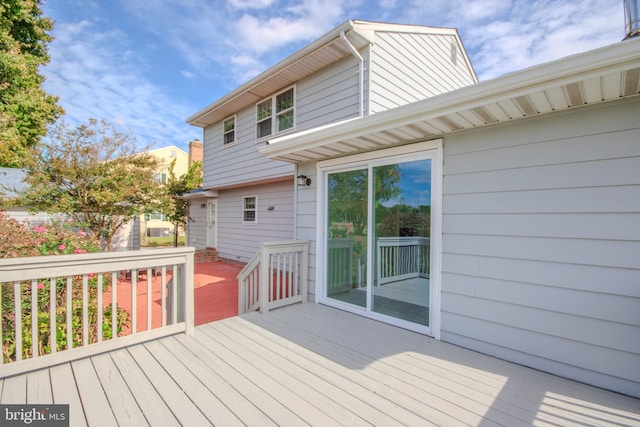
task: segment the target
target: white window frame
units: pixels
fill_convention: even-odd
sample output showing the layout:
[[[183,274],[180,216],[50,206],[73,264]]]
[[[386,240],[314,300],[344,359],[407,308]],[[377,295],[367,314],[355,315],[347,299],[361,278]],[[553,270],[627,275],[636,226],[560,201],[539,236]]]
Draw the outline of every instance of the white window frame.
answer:
[[[432,336],[439,340],[441,336],[441,287],[442,265],[442,180],[443,139],[439,139],[371,152],[317,162],[317,176],[320,180],[317,189],[317,199],[316,248],[316,300],[320,303],[338,308],[420,333]],[[389,318],[363,308],[339,302],[326,297],[326,284],[325,280],[326,260],[325,246],[327,218],[326,212],[327,182],[327,177],[329,173],[375,166],[379,162],[388,164],[388,159],[393,157],[395,161],[403,161],[412,160],[421,157],[423,153],[432,159],[432,181],[431,185],[432,199],[431,216],[432,220],[431,231],[430,310],[430,321],[428,327],[414,324],[402,320]],[[371,250],[367,264],[369,269],[373,268]],[[372,277],[372,272],[368,271],[368,278]],[[373,212],[367,212],[371,218]]]
[[[223,136],[222,139],[222,143],[223,147],[227,147],[235,144],[237,140],[237,117],[238,116],[235,115],[228,117],[222,121],[222,132]],[[225,131],[225,124],[233,119],[233,130],[231,131]],[[233,132],[233,140],[230,142],[225,142],[225,138],[228,133]]]
[[[287,88],[279,92],[268,98],[266,98],[256,103],[255,114],[256,126],[255,124],[256,137],[256,141],[262,141],[272,136],[289,132],[294,131],[296,127],[296,114],[297,96],[296,85]],[[277,111],[277,97],[289,91],[292,91],[293,105],[280,111]],[[292,126],[282,130],[278,130],[278,117],[290,112],[292,113]],[[258,109],[260,105],[265,103],[270,100],[271,106],[271,115],[261,120],[258,120]],[[265,135],[259,136],[258,131],[258,125],[263,122],[265,122],[270,119],[271,132]]]
[[[257,225],[258,219],[258,197],[255,195],[249,195],[247,196],[243,196],[242,203],[242,223],[245,225]],[[249,212],[254,211],[254,221],[247,221],[245,218],[245,213]],[[253,209],[246,209],[246,201],[251,198],[255,199],[254,200],[254,205]]]

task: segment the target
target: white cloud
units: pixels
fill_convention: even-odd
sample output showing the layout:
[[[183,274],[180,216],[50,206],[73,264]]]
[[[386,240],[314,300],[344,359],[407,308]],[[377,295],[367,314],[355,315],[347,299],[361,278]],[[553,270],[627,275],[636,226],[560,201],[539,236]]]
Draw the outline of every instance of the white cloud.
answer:
[[[237,10],[252,9],[264,9],[269,7],[274,4],[278,0],[229,0],[228,3],[230,7]]]
[[[192,113],[192,108],[178,105],[159,87],[153,84],[142,74],[145,64],[129,54],[128,44],[132,42],[121,32],[116,30],[102,31],[89,21],[68,24],[59,22],[54,31],[56,38],[49,46],[51,61],[43,70],[46,91],[60,96],[60,104],[66,111],[65,120],[74,126],[84,122],[90,117],[101,118],[118,125],[134,134],[141,146],[152,145],[161,146],[173,144],[185,147],[189,140],[198,136],[199,131],[186,125],[182,126],[185,117]]]

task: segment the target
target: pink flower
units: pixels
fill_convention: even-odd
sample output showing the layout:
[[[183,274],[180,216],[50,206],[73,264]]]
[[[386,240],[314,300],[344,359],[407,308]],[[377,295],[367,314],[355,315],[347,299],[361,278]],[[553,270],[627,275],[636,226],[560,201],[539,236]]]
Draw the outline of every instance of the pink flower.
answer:
[[[38,283],[37,288],[40,290],[44,289],[45,285],[42,283]]]
[[[81,236],[86,236],[87,234],[86,232],[82,231],[81,230],[78,234]]]
[[[79,254],[88,253],[88,251],[83,249],[75,249],[74,252],[75,254]]]
[[[58,246],[58,250],[63,251],[66,249],[66,245],[64,244],[62,244]]]
[[[42,226],[34,226],[34,230],[37,234],[38,233],[46,232],[46,227]]]
[[[94,276],[96,274],[92,273],[89,273],[88,275],[88,279],[91,280]]]

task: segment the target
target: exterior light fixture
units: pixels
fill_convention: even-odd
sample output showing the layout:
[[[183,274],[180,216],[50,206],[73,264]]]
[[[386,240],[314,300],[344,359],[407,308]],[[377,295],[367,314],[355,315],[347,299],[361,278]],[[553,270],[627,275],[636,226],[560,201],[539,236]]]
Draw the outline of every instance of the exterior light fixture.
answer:
[[[298,176],[297,177],[297,182],[298,186],[310,186],[311,184],[311,178],[309,178],[305,175],[300,175]]]

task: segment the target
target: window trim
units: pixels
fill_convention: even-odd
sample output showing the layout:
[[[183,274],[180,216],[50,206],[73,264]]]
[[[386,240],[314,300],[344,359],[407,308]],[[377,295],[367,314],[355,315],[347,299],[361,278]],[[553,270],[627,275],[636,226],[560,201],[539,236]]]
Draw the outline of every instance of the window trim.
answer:
[[[242,221],[243,225],[257,225],[258,221],[258,199],[257,195],[249,195],[247,196],[243,196],[242,203]],[[255,199],[254,200],[254,209],[246,209],[246,201],[251,198]],[[254,221],[247,221],[245,216],[246,212],[254,212]]]
[[[268,97],[261,100],[255,104],[255,122],[256,142],[261,142],[271,137],[293,131],[295,130],[297,123],[296,111],[297,103],[297,94],[296,85],[292,85]],[[271,126],[271,131],[268,135],[258,136],[258,124],[267,121],[267,117],[259,121],[258,118],[258,106],[266,102],[267,101],[271,101],[271,109],[269,118]],[[281,111],[277,111],[277,97],[291,90],[292,92],[293,104],[292,106]],[[290,111],[292,112],[292,126],[282,130],[278,130],[278,117]]]
[[[222,146],[225,147],[231,146],[235,144],[237,140],[237,115],[232,115],[222,120]],[[225,136],[232,131],[226,132],[225,129],[225,123],[233,119],[233,132],[234,134],[233,141],[226,143],[225,140]]]

